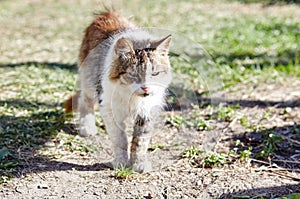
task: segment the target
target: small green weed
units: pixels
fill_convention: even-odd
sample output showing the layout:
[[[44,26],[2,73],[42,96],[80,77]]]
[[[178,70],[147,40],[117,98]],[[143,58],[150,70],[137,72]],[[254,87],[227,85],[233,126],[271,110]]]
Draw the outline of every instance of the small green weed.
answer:
[[[127,167],[123,165],[121,165],[121,168],[115,168],[114,171],[114,177],[118,179],[127,179],[131,177],[135,174],[136,174],[136,173],[133,168],[134,167]]]
[[[239,106],[238,104],[230,106],[224,106],[224,104],[220,104],[217,108],[216,118],[219,120],[224,121],[232,121],[234,117],[236,114],[236,110]]]
[[[207,122],[203,120],[200,116],[190,115],[191,116],[173,115],[175,116],[171,116],[167,117],[166,121],[167,123],[168,124],[174,127],[179,128],[183,126],[187,127],[188,128],[192,128],[198,131],[209,130],[211,130],[211,128],[207,123]]]
[[[260,128],[259,127],[260,123],[252,123],[249,121],[248,120],[246,117],[243,117],[239,119],[239,123],[249,131],[253,132],[258,131],[256,130]]]
[[[200,164],[204,164],[205,167],[210,167],[226,163],[228,155],[223,153],[211,152],[207,152],[201,151],[198,147],[194,146],[193,146],[189,149],[187,149],[182,152],[181,155],[182,158],[186,158],[197,161],[197,165],[200,161]]]
[[[189,126],[194,128],[199,131],[207,130],[211,130],[212,129],[207,123],[207,122],[202,119],[198,117],[199,118],[196,118],[191,121]]]
[[[228,157],[227,155],[223,153],[218,153],[215,152],[211,153],[207,153],[205,159],[204,158],[205,166],[209,166],[209,167],[217,165],[226,163],[227,161],[227,157]]]
[[[263,132],[261,133],[264,141],[264,146],[263,148],[257,156],[257,157],[261,157],[266,158],[270,156],[273,153],[277,151],[278,151],[278,145],[280,142],[281,144],[283,140],[282,137],[271,132]]]
[[[197,130],[198,131],[209,130],[213,129],[209,126],[207,119],[206,121],[201,114],[201,111],[198,105],[192,105],[192,107],[193,107],[191,111],[185,115],[172,115],[166,118],[166,123],[174,127],[178,128],[183,126],[188,128]]]
[[[164,146],[159,144],[158,145],[154,145],[149,148],[148,150],[153,151],[160,149],[164,149]]]
[[[244,147],[244,143],[242,143],[239,139],[235,141],[235,145],[236,147],[231,150],[228,155],[229,156],[234,158],[232,159],[240,159],[238,160],[243,161],[247,162],[252,154],[253,146],[247,148],[249,149],[239,150],[239,148]]]
[[[258,121],[254,123],[253,121],[252,123],[245,117],[243,117],[239,119],[240,124],[246,128],[250,131],[254,131],[252,132],[259,130],[260,126],[261,126],[263,121],[268,120],[269,116],[270,118],[271,112],[272,111],[268,110],[266,111],[260,116],[258,116]]]
[[[252,153],[252,147],[248,147],[250,148],[240,151],[239,155],[240,153],[240,160],[243,161],[247,161],[250,157]]]
[[[181,157],[185,158],[189,158],[192,159],[197,158],[204,154],[206,152],[201,151],[198,147],[194,146],[193,145],[190,149],[186,149],[181,153]]]
[[[245,127],[248,128],[249,128],[248,119],[245,117],[243,117],[239,119],[240,124]]]
[[[185,118],[183,116],[179,115],[173,115],[166,118],[167,125],[168,124],[172,125],[171,126],[179,128],[180,127],[185,123]]]

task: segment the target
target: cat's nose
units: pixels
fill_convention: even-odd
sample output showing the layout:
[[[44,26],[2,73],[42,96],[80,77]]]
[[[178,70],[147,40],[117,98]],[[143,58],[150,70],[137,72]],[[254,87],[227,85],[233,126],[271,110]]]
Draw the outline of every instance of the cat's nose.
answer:
[[[145,86],[141,86],[141,88],[144,92],[148,92],[149,91],[149,87]]]

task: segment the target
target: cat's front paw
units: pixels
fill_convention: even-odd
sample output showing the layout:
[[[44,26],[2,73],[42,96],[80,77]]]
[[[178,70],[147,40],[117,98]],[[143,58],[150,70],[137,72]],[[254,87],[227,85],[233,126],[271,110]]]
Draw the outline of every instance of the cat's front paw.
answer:
[[[140,173],[146,173],[152,171],[152,163],[149,161],[144,161],[142,162],[136,162],[132,164],[133,167],[135,171],[139,172]]]
[[[83,137],[92,136],[96,135],[97,133],[97,128],[95,124],[95,116],[92,114],[88,114],[84,116],[80,116],[79,125],[79,135]]]
[[[124,167],[128,167],[130,166],[129,161],[128,159],[124,158],[117,158],[117,159],[115,158],[112,162],[112,164],[111,162],[113,168],[122,169]]]
[[[84,125],[80,125],[79,135],[83,137],[92,136],[96,135],[97,133],[97,127],[94,125],[88,125],[90,126]]]

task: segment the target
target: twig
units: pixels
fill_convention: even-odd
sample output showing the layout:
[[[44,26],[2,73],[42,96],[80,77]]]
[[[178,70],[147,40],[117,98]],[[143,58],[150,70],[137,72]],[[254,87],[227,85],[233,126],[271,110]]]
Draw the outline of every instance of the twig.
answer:
[[[299,181],[300,183],[300,178],[299,178],[292,176],[281,173],[274,171],[270,171],[273,173],[277,175],[292,179],[292,180],[297,181]]]
[[[292,172],[290,171],[296,172],[300,172],[300,169],[292,169],[282,168],[278,167],[280,168],[274,168],[263,167],[259,168],[256,168],[251,170],[258,171],[272,171],[270,172],[277,171],[285,171]]]
[[[300,182],[300,178],[292,176],[285,174],[277,172],[280,171],[286,171],[290,172],[291,171],[296,172],[300,172],[300,169],[293,169],[277,168],[272,168],[263,167],[259,168],[252,169],[249,170],[255,171],[268,171],[272,173],[270,174],[275,174],[281,176],[291,179],[295,181]],[[231,172],[229,171],[234,172],[236,172],[236,170],[248,170],[250,169],[223,169],[224,170],[218,169],[214,169],[211,171],[216,172]]]
[[[300,146],[300,142],[296,140],[283,136],[282,137],[288,141],[294,143],[292,144],[296,144]]]
[[[238,118],[236,117],[225,127],[227,128],[231,128],[236,122]]]
[[[296,172],[300,172],[300,169],[294,169],[278,168],[271,168],[265,167],[261,167],[259,168],[250,168],[248,169],[244,168],[228,169],[212,169],[213,172],[232,172],[230,171],[234,172],[238,170],[242,171],[246,170],[257,171],[272,171],[270,172],[279,171],[285,171],[292,172],[290,171]]]
[[[257,162],[268,165],[271,165],[271,162],[267,162],[260,160],[250,158],[249,160],[252,161]]]
[[[300,164],[300,162],[298,161],[282,160],[276,159],[272,159],[272,161],[279,162],[289,163],[294,164]]]
[[[41,179],[45,181],[46,179],[46,178],[42,176],[37,172],[36,173]]]

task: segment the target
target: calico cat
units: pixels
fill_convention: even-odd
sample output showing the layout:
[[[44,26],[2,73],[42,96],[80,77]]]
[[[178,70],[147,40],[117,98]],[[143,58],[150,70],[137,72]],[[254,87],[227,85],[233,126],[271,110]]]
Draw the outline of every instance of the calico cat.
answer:
[[[66,106],[67,111],[71,111],[72,107],[72,100],[76,100],[78,96],[78,109],[80,114],[80,130],[79,135],[84,136],[94,135],[98,132],[95,125],[94,106],[95,102],[99,103],[100,113],[113,146],[114,156],[113,167],[119,167],[123,165],[128,166],[133,166],[136,171],[141,172],[146,172],[151,170],[151,164],[147,159],[147,150],[150,139],[153,133],[153,122],[165,104],[165,97],[166,89],[171,81],[171,69],[168,54],[171,39],[171,35],[161,39],[157,40],[146,31],[136,27],[133,23],[113,12],[105,12],[97,16],[87,29],[81,47],[79,57],[79,76],[80,90],[78,95],[74,95],[67,101]],[[134,121],[133,137],[130,150],[130,157],[128,154],[128,143],[125,131],[126,126],[124,121],[128,117]]]

